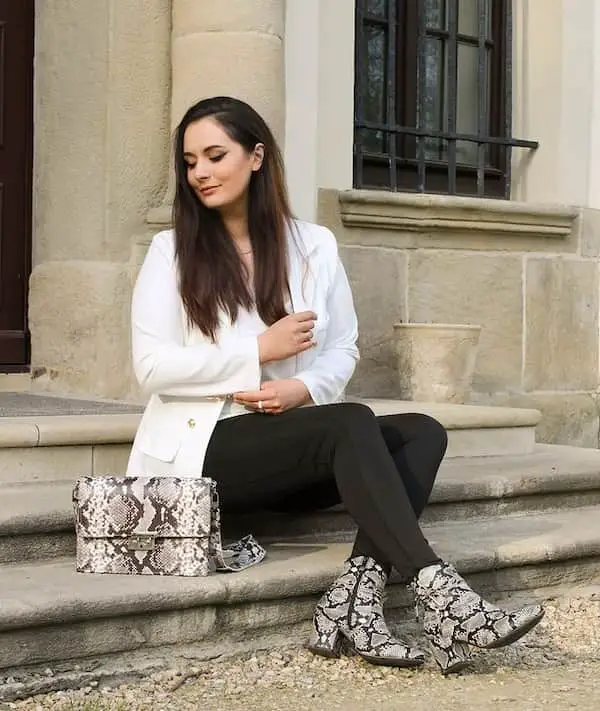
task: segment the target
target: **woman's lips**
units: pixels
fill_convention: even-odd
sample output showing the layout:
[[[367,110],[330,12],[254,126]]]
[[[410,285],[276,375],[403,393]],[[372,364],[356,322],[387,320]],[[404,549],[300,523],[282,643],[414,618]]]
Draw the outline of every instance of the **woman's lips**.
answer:
[[[200,189],[200,192],[202,196],[208,196],[212,194],[217,190],[219,186],[209,186],[211,187],[207,187]]]

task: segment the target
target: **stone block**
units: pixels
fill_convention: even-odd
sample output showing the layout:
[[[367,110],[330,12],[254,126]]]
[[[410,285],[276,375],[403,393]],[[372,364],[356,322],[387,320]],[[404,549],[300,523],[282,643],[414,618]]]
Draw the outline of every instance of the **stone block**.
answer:
[[[195,34],[203,32],[251,32],[265,34],[273,34],[283,39],[284,31],[285,3],[280,0],[203,0],[199,2],[195,0],[174,0],[173,5],[173,32],[175,37],[188,34]]]
[[[82,393],[110,398],[125,398],[133,383],[130,347],[130,303],[132,280],[130,270],[125,264],[73,261],[44,263],[34,269],[30,282],[29,320],[32,336],[32,387]]]
[[[232,32],[209,32],[201,34],[187,35],[174,40],[172,50],[173,72],[173,90],[172,101],[173,121],[178,122],[189,106],[201,99],[216,95],[228,95],[247,101],[262,115],[273,131],[279,143],[283,146],[285,118],[284,83],[284,50],[282,41],[273,35]]]
[[[65,0],[61,2],[39,3],[36,9],[36,112],[34,190],[34,265],[49,260],[86,259],[128,259],[132,232],[142,227],[147,211],[162,193],[166,176],[169,134],[170,50],[170,0],[144,0],[93,2]]]
[[[520,256],[468,254],[458,252],[418,250],[410,255],[408,266],[409,287],[408,306],[408,321],[418,323],[445,323],[482,325],[479,349],[473,381],[473,390],[491,391],[521,385],[522,333],[522,260]]]
[[[582,256],[596,258],[600,257],[600,209],[583,208],[581,212],[580,221],[580,251]]]
[[[29,373],[2,373],[0,376],[0,392],[24,392],[29,390],[31,382],[31,378]]]
[[[560,259],[528,258],[526,265],[526,304],[525,367],[524,390],[594,390],[598,383],[598,265],[590,261]]]
[[[126,470],[128,460],[131,448],[130,444],[121,444],[108,445],[95,445],[93,449],[93,473],[97,476],[102,476],[111,474],[124,475]]]
[[[546,393],[535,392],[531,393],[499,393],[485,398],[485,402],[499,407],[532,407],[542,412],[542,418],[536,429],[536,438],[538,442],[553,444],[561,444],[598,449],[599,445],[600,429],[600,404],[595,393],[552,392]]]
[[[24,447],[0,448],[0,484],[8,484],[34,482],[65,481],[73,482],[78,476],[93,475],[92,462],[92,446],[59,446],[57,447]]]
[[[10,630],[0,632],[2,644],[0,655],[0,668],[13,664],[36,663],[106,654],[176,643],[188,643],[202,639],[214,632],[215,609],[209,606],[196,609],[166,612],[160,615],[144,614],[104,619],[98,619],[72,624],[37,627],[14,632]]]
[[[340,254],[345,266],[353,293],[359,324],[359,343],[361,358],[349,389],[351,393],[359,396],[382,397],[393,397],[398,394],[398,385],[393,323],[406,319],[406,254],[397,250],[340,247]]]

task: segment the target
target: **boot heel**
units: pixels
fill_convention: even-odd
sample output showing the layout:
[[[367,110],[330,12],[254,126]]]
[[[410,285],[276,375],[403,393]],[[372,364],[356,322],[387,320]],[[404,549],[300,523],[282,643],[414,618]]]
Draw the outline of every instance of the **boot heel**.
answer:
[[[458,672],[465,668],[472,661],[470,650],[468,644],[461,642],[453,642],[450,647],[444,648],[431,645],[433,656],[441,671],[445,675]]]
[[[341,656],[343,641],[343,637],[337,626],[325,617],[319,616],[317,612],[314,619],[312,632],[307,647],[313,653],[324,657],[333,658],[338,658]]]

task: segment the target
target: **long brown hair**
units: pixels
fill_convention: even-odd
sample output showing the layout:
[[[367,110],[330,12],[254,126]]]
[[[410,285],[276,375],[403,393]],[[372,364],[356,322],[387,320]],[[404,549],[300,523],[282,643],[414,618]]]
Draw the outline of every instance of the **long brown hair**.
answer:
[[[196,326],[214,342],[219,324],[219,311],[223,310],[235,322],[240,306],[249,309],[255,306],[263,322],[270,325],[286,315],[285,300],[288,286],[286,232],[292,218],[285,182],[283,159],[272,132],[259,114],[245,102],[229,97],[213,97],[199,102],[189,108],[176,130],[174,157],[175,161],[176,189],[173,207],[173,219],[180,294],[190,323]],[[188,182],[183,144],[185,131],[189,125],[207,117],[216,119],[229,137],[250,153],[258,143],[264,144],[264,159],[260,169],[252,173],[249,187],[248,206],[249,234],[254,256],[254,297],[247,285],[245,268],[218,210],[206,207],[197,197]]]

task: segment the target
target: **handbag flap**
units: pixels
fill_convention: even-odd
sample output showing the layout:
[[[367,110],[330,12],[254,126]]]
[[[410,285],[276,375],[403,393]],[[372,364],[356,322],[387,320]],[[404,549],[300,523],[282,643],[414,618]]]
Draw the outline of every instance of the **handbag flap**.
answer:
[[[211,507],[215,483],[209,478],[147,477],[130,476],[126,477],[108,476],[104,477],[82,477],[76,483],[73,493],[77,534],[90,538],[125,537],[147,534],[165,538],[208,537],[210,531]]]

